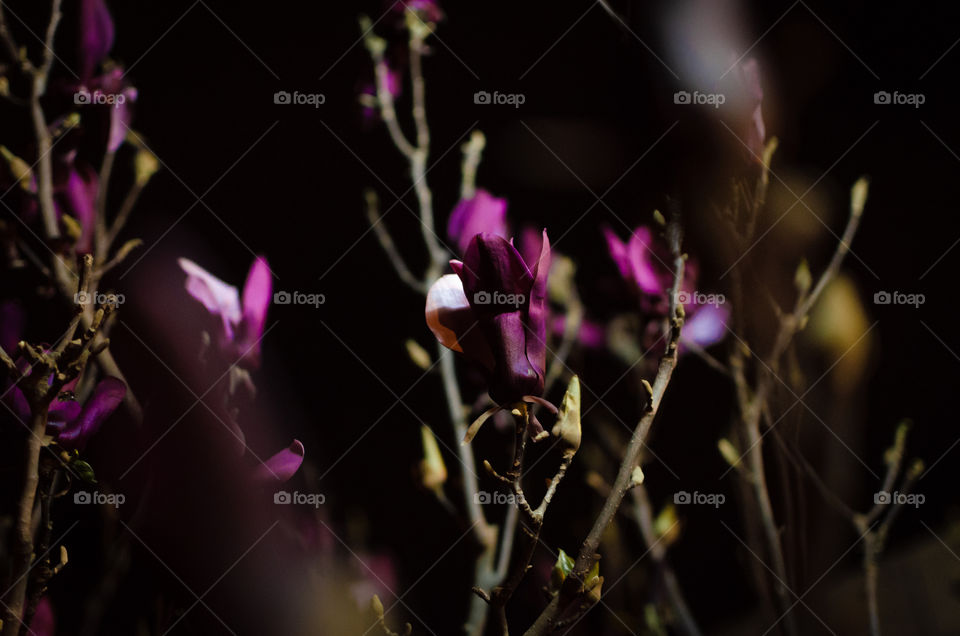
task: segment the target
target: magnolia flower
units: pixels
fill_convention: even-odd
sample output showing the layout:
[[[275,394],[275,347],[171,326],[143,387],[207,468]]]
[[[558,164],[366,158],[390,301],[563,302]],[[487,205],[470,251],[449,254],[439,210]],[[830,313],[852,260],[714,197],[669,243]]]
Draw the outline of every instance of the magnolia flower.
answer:
[[[546,361],[546,292],[550,261],[550,246],[545,229],[538,261],[528,265],[513,244],[502,237],[485,233],[474,236],[465,250],[463,261],[450,261],[455,273],[441,277],[429,290],[425,309],[427,324],[442,345],[463,355],[484,369],[489,386],[490,397],[497,404],[471,426],[466,441],[470,439],[485,419],[501,408],[508,408],[520,402],[538,402],[556,410],[542,399]],[[537,437],[543,430],[534,419],[532,433]]]
[[[674,282],[673,258],[663,241],[655,240],[649,228],[638,227],[627,242],[623,242],[609,229],[603,229],[611,256],[625,280],[635,285],[642,294],[642,306],[649,313],[664,314],[669,304],[669,294]],[[719,342],[725,334],[729,311],[720,295],[711,296],[712,303],[700,303],[701,295],[696,290],[698,267],[696,261],[688,260],[684,268],[684,275],[679,288],[678,301],[682,302],[686,316],[681,336],[681,345],[685,342],[703,348]]]
[[[464,253],[472,239],[480,232],[502,237],[508,236],[508,230],[506,218],[507,204],[505,199],[494,197],[487,190],[477,189],[473,197],[460,200],[454,209],[449,219],[447,232],[450,239],[456,243],[460,253]]]
[[[113,45],[115,31],[112,19],[104,0],[80,0],[80,32],[78,40],[79,49],[78,54],[81,74],[79,84],[69,86],[76,95],[88,96],[100,92],[105,98],[104,106],[110,109],[107,148],[111,152],[116,151],[123,142],[132,117],[131,104],[137,97],[137,91],[125,79],[124,69],[107,63],[107,56]],[[99,106],[92,100],[88,100],[95,107]]]
[[[263,335],[268,308],[272,298],[272,285],[271,272],[265,258],[257,257],[250,268],[241,297],[237,288],[222,281],[192,261],[184,258],[178,259],[178,263],[187,275],[186,289],[190,295],[201,303],[214,316],[220,319],[220,331],[216,340],[222,352],[239,363],[241,367],[258,368],[260,361],[260,341]]]
[[[78,380],[74,380],[63,387],[63,392],[49,405],[47,432],[58,444],[69,450],[83,450],[92,436],[98,431],[105,420],[115,411],[126,395],[127,387],[121,380],[107,376],[96,385],[92,395],[82,405],[71,396]],[[22,391],[17,387],[12,387],[4,399],[17,418],[22,422],[28,421],[30,414],[30,407]],[[23,371],[30,369],[24,360],[18,363]]]

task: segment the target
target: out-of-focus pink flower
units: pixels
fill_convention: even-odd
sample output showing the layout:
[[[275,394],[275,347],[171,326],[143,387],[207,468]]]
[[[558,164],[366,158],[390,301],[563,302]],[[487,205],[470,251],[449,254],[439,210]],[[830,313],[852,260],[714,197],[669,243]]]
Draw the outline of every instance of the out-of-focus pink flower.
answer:
[[[727,331],[726,325],[729,319],[729,310],[726,304],[706,304],[690,310],[681,332],[681,349],[684,342],[694,344],[702,348],[715,344],[723,339]]]
[[[669,304],[669,294],[673,284],[672,258],[664,242],[655,238],[647,227],[638,227],[627,242],[622,242],[610,229],[603,229],[611,256],[625,280],[633,284],[645,295],[643,309],[655,316],[664,314]],[[722,295],[709,296],[698,292],[696,286],[699,268],[695,260],[687,259],[677,299],[683,303],[686,316],[685,324],[681,334],[681,341],[705,347],[720,341],[726,333],[725,326],[730,314]]]
[[[607,227],[603,230],[610,254],[623,277],[637,286],[642,292],[652,295],[661,295],[670,287],[672,280],[671,256],[664,246],[655,243],[650,229],[646,227],[638,227],[626,242],[620,240],[612,230]]]
[[[263,335],[268,308],[272,300],[272,278],[268,263],[264,257],[257,257],[250,268],[243,290],[242,298],[237,288],[222,281],[192,261],[182,258],[177,261],[187,275],[186,286],[188,293],[202,304],[214,316],[220,318],[221,328],[217,341],[222,351],[242,366],[248,368],[258,368],[260,361],[260,340]]]
[[[450,215],[447,232],[450,239],[455,242],[461,254],[465,252],[470,242],[477,234],[484,233],[506,238],[509,233],[506,219],[507,203],[505,199],[494,197],[487,190],[477,189],[472,198],[460,200]],[[528,255],[523,251],[524,256]]]

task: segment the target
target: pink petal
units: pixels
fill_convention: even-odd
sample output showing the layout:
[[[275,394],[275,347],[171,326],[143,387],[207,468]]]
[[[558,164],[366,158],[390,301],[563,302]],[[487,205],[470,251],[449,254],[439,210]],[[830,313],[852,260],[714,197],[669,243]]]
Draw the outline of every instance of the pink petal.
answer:
[[[253,472],[253,480],[261,485],[285,483],[297,472],[303,461],[305,453],[304,447],[300,441],[294,440],[289,447],[277,453],[259,465]]]
[[[245,326],[245,335],[251,342],[255,342],[262,336],[266,320],[268,309],[272,301],[272,275],[268,263],[264,257],[257,257],[250,269],[247,277],[242,296],[243,310],[243,319]]]
[[[178,263],[187,274],[186,288],[189,294],[201,303],[210,313],[222,317],[228,335],[232,335],[234,325],[238,325],[242,317],[238,289],[226,283],[211,274],[192,261],[184,258],[179,258]]]

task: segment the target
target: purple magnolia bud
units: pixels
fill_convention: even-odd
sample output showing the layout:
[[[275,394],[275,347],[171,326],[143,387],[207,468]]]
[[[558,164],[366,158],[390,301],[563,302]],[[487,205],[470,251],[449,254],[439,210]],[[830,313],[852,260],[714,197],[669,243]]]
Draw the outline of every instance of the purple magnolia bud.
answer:
[[[538,260],[530,268],[510,241],[492,234],[478,234],[470,241],[462,261],[450,262],[460,282],[459,290],[454,277],[445,276],[432,286],[428,294],[426,313],[428,325],[442,344],[481,363],[487,373],[490,397],[499,405],[509,405],[543,394],[546,359],[546,286],[550,263],[550,244],[544,229],[542,247]]]
[[[506,219],[507,203],[505,199],[494,197],[486,190],[478,189],[470,199],[461,199],[452,212],[449,220],[447,233],[450,239],[455,242],[460,253],[464,253],[473,237],[481,233],[485,233],[503,237],[509,236]]]

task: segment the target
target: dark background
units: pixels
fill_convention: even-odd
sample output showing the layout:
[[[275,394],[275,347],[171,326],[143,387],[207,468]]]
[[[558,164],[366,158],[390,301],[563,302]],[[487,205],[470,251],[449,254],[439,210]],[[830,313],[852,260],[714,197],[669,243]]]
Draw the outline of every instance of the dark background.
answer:
[[[268,256],[278,289],[326,294],[321,308],[272,308],[260,379],[266,403],[250,442],[263,456],[298,437],[329,501],[325,511],[332,528],[365,526],[346,543],[390,553],[398,560],[400,595],[464,532],[430,497],[414,488],[420,421],[433,425],[451,449],[439,380],[412,366],[402,342],[412,337],[433,352],[420,298],[401,285],[367,228],[361,192],[376,187],[385,210],[410,186],[404,163],[379,126],[364,126],[355,95],[372,76],[355,20],[360,11],[379,17],[380,3],[204,2],[111,3],[118,33],[112,56],[127,66],[139,93],[134,124],[164,165],[144,195],[126,235],[143,237],[149,251],[129,273],[110,282],[133,299],[122,320],[165,361],[163,365],[123,328],[114,335],[114,347],[141,398],[158,412],[132,445],[146,447],[194,400],[170,373],[189,374],[164,339],[194,329],[203,314],[185,294],[173,294],[183,279],[174,258],[186,255],[229,282],[240,283],[255,253]],[[761,63],[767,133],[781,139],[776,161],[798,194],[820,177],[816,211],[839,235],[849,187],[861,173],[871,176],[870,200],[853,252],[844,267],[860,288],[877,338],[866,388],[856,395],[861,423],[847,440],[877,473],[897,420],[908,415],[917,423],[908,449],[929,464],[945,457],[917,486],[929,503],[899,520],[890,550],[931,537],[921,524],[943,528],[955,506],[956,456],[955,390],[960,348],[954,313],[958,248],[920,278],[960,236],[956,213],[959,134],[955,121],[955,85],[960,49],[954,49],[918,80],[958,39],[956,15],[915,3],[744,3],[741,14],[750,43],[776,23],[751,52]],[[709,202],[739,149],[728,133],[698,110],[674,106],[671,94],[682,86],[637,40],[591,3],[449,3],[425,70],[434,161],[449,151],[429,172],[440,228],[459,194],[459,143],[477,126],[489,139],[478,184],[509,200],[513,222],[546,226],[553,238],[576,226],[554,247],[577,260],[584,298],[600,318],[616,280],[598,228],[605,224],[627,233],[608,208],[599,204],[580,217],[676,120],[680,123],[603,198],[629,226],[644,222],[668,194],[684,203],[692,245],[710,253]],[[655,433],[654,448],[678,473],[680,483],[655,464],[647,471],[649,487],[658,507],[676,490],[710,490],[726,467],[714,449],[731,418],[729,387],[697,360],[681,366]],[[673,557],[695,613],[707,628],[732,621],[756,605],[739,545],[717,522],[717,515],[693,513]],[[471,556],[464,540],[403,599],[435,634],[454,634],[462,614]],[[547,517],[544,542],[573,553],[601,504],[575,465]],[[617,3],[633,31],[662,58],[668,54],[660,17],[671,3]],[[409,192],[384,221],[419,272],[425,261]],[[218,553],[222,526],[174,520],[171,546],[191,544]],[[580,359],[592,403],[625,369],[609,359]],[[169,436],[158,454],[195,468],[210,448],[184,454],[189,431]],[[918,309],[872,305],[872,294],[883,289],[924,293],[927,303]],[[769,260],[789,278],[797,255],[772,249],[790,241],[790,222],[771,235]],[[924,93],[927,101],[920,109],[873,105],[877,90]],[[614,390],[598,417],[635,422],[632,399]],[[276,90],[324,93],[327,102],[319,108],[272,103]],[[836,243],[818,223],[819,235],[802,245],[816,272]],[[849,455],[841,468],[867,505],[875,483]],[[522,107],[474,105],[475,90],[524,93]],[[581,633],[622,633],[620,624],[598,607]],[[489,431],[479,439],[481,456],[504,462],[507,442]],[[534,585],[528,583],[514,612],[533,617],[542,605]],[[170,563],[201,591],[219,574]],[[113,455],[125,432],[110,429],[110,446],[92,449],[94,454]],[[241,590],[250,585],[238,567],[223,588]],[[812,525],[837,521],[822,506],[810,512]],[[640,627],[640,606],[621,614],[632,631]],[[729,505],[718,517],[736,528],[736,509]],[[207,482],[186,468],[176,483]],[[237,607],[239,593],[219,599],[220,607]],[[182,629],[202,629],[202,616],[194,616]],[[842,568],[857,569],[856,551]],[[459,464],[447,455],[453,481]],[[563,160],[545,149],[527,125]],[[389,17],[377,29],[390,34]]]

